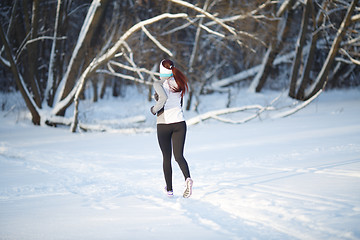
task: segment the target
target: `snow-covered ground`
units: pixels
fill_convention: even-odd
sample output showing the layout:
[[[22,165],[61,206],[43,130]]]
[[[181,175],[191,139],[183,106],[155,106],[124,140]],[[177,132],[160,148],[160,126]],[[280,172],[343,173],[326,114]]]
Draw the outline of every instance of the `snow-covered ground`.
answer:
[[[140,96],[132,97],[130,101],[109,98],[94,104],[82,103],[82,121],[115,127],[134,119],[146,119],[136,127],[148,129],[137,133],[116,131],[79,133],[73,134],[66,128],[38,127],[31,125],[27,115],[17,108],[0,112],[0,239],[103,239],[327,239],[360,239],[360,90],[327,91],[306,108],[287,118],[272,119],[269,113],[245,124],[228,124],[210,120],[189,127],[185,149],[185,156],[189,164],[194,183],[193,196],[187,200],[182,198],[183,178],[177,164],[173,164],[175,198],[167,198],[163,192],[164,185],[161,156],[154,129],[155,120],[148,110],[151,104]],[[277,94],[271,92],[254,96],[248,93],[240,92],[233,98],[232,107],[250,104],[268,104]],[[226,96],[221,97],[214,95],[204,99],[199,107],[200,112],[224,107]],[[244,113],[238,113],[227,117],[240,119]],[[292,103],[285,96],[280,102]],[[196,113],[187,113],[187,118],[193,117]]]

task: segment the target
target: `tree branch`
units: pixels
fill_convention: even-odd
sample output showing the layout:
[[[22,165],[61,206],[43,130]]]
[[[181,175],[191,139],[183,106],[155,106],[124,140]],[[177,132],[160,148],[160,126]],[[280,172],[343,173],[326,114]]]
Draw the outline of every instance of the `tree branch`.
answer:
[[[144,33],[148,36],[150,40],[152,40],[155,44],[157,46],[163,51],[171,57],[173,56],[173,55],[170,50],[169,50],[162,45],[156,38],[152,36],[150,32],[143,26],[142,29]]]
[[[224,28],[234,36],[236,37],[237,35],[237,34],[234,28],[227,25],[213,15],[194,5],[190,3],[180,0],[169,0],[167,1],[173,2],[180,5],[187,7],[205,15],[207,17],[211,19],[220,25]],[[241,42],[241,41],[236,38],[237,40],[235,41],[241,46],[245,45]]]
[[[201,122],[202,121],[213,118],[214,119],[222,121],[222,122],[233,123],[237,124],[244,123],[253,119],[257,117],[261,113],[266,110],[273,110],[274,108],[270,106],[268,107],[264,107],[260,105],[249,105],[251,106],[238,107],[234,108],[230,108],[218,110],[210,111],[206,113],[199,115],[188,120],[187,119],[187,124],[190,125],[194,125]],[[218,116],[221,115],[239,112],[241,111],[252,110],[254,109],[259,110],[259,112],[253,116],[250,117],[239,121],[236,121],[225,119]]]
[[[282,118],[287,117],[293,114],[294,114],[304,108],[317,98],[322,92],[324,90],[320,89],[316,94],[307,100],[303,102],[299,105],[292,109],[289,109],[291,110],[279,114],[273,117],[274,118]]]
[[[344,49],[342,48],[339,50],[340,52],[341,53],[348,57],[351,62],[357,65],[360,65],[360,61],[355,59],[350,56],[350,54]]]

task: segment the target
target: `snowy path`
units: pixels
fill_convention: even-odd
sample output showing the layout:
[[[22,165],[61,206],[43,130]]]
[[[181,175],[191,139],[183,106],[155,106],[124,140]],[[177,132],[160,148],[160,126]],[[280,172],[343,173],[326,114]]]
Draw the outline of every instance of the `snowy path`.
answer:
[[[157,145],[155,132],[135,135],[127,135],[116,133],[96,133],[72,134],[61,129],[40,128],[24,124],[14,125],[3,118],[0,130],[0,239],[169,239],[263,239],[360,239],[360,133],[360,95],[333,96],[329,93],[303,111],[289,118],[254,122],[242,125],[230,125],[210,122],[189,128],[185,154],[194,180],[194,195],[189,199],[182,199],[183,179],[177,165],[173,164],[175,197],[171,199],[164,196],[161,156]]]

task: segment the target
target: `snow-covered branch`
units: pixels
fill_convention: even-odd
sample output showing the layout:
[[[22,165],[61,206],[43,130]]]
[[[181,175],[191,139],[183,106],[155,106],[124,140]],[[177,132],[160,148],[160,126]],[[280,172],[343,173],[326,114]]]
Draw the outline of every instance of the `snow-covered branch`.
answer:
[[[212,83],[210,86],[206,87],[206,90],[223,92],[228,90],[223,88],[229,85],[240,81],[245,80],[255,75],[259,72],[262,67],[260,64],[256,66],[226,78],[217,81]],[[294,57],[295,53],[296,52],[290,52],[290,53],[280,56],[277,57],[274,61],[274,65],[278,65],[282,63],[290,62],[293,57]]]
[[[296,1],[292,0],[287,0],[283,1],[283,2],[280,7],[276,14],[277,17],[282,16],[286,9],[290,8],[294,3]]]
[[[11,66],[10,62],[6,59],[4,58],[0,55],[0,63],[6,66],[6,67],[10,68]]]
[[[113,74],[116,72],[112,67],[111,65],[113,65],[124,69],[129,71],[138,72],[138,73],[143,72],[149,75],[150,75],[151,79],[156,80],[155,76],[159,76],[159,74],[158,72],[150,71],[147,69],[143,68],[133,67],[111,60],[107,65],[111,75],[113,75],[117,77],[122,77],[121,75]],[[149,84],[143,80],[140,81],[142,81],[147,85]],[[101,72],[104,70],[97,70],[97,72]],[[130,79],[128,78],[125,79],[133,80],[133,78]],[[109,74],[107,71],[106,74]]]
[[[97,59],[95,67],[101,64],[102,64],[110,59],[116,54],[119,49],[130,36],[139,30],[144,26],[154,23],[163,19],[170,18],[186,18],[188,15],[184,13],[175,14],[165,13],[160,15],[159,15],[150,19],[145,20],[138,23],[133,26],[121,36],[121,38],[116,42],[114,46],[110,49],[103,55]]]
[[[138,75],[141,80],[144,80],[144,78],[141,72],[137,70],[138,68],[132,57],[128,57],[127,54],[125,54],[123,55],[130,65],[134,67],[133,68],[137,69],[136,70],[137,75]]]
[[[352,22],[360,21],[360,14],[359,14],[352,16],[351,19]]]
[[[157,46],[163,51],[171,57],[173,56],[173,55],[170,50],[169,50],[165,47],[153,36],[151,34],[143,25],[142,29],[143,31],[155,44]]]
[[[116,72],[112,69],[110,71],[102,69],[99,69],[95,72],[100,73],[101,73],[117,77],[128,80],[132,81],[146,85],[152,86],[151,85],[154,83],[137,78],[134,77],[129,75],[123,74]]]
[[[294,108],[291,109],[285,112],[280,113],[272,117],[275,118],[280,118],[287,117],[299,111],[304,108],[308,105],[314,100],[321,94],[323,90],[321,89],[313,96],[307,100],[303,102]]]
[[[21,48],[17,51],[16,58],[17,60],[20,55],[21,55],[23,51],[27,46],[28,45],[37,41],[46,40],[65,40],[68,38],[64,36],[65,37],[58,37],[54,38],[53,36],[41,36],[33,39],[31,39],[25,42],[24,43]]]
[[[353,58],[352,57],[345,49],[342,48],[338,51],[340,51],[340,53],[344,54],[348,59],[349,57],[349,60],[353,63],[357,65],[360,65],[360,61]]]
[[[110,62],[109,60],[109,64],[114,65],[118,67],[123,68],[123,69],[135,72],[137,71],[146,73],[150,75],[154,75],[159,76],[159,73],[158,72],[154,72],[147,70],[149,69],[143,68],[136,68],[123,64],[122,63],[111,60]]]
[[[215,119],[224,122],[229,123],[233,123],[237,124],[244,123],[253,119],[259,116],[259,114],[266,110],[271,110],[275,109],[272,106],[264,107],[260,105],[249,105],[249,106],[230,108],[229,108],[218,110],[210,111],[206,113],[199,115],[188,120],[187,119],[187,124],[190,125],[194,125],[201,122],[202,121],[210,119]],[[256,114],[250,117],[237,121],[226,119],[220,117],[218,116],[222,115],[239,112],[242,111],[250,110],[254,110],[254,109],[259,111]]]
[[[196,11],[204,15],[214,21],[218,24],[224,28],[234,36],[236,37],[237,35],[237,33],[234,28],[224,23],[218,18],[206,11],[190,3],[180,0],[169,0],[167,1],[173,2],[180,5],[187,7]],[[236,41],[239,45],[243,46],[244,45],[241,41],[237,39]]]
[[[171,34],[175,32],[183,29],[189,26],[190,25],[195,25],[197,20],[202,19],[202,16],[197,16],[198,18],[194,20],[193,20],[190,18],[189,17],[185,19],[189,22],[183,25],[168,31],[161,34],[162,36],[165,35]],[[219,37],[224,38],[226,37],[226,35],[222,33],[220,33],[211,29],[205,25],[201,23],[199,23],[198,26],[199,27],[204,30],[213,35],[215,35]]]
[[[243,19],[249,18],[262,19],[260,18],[266,19],[272,21],[276,21],[280,19],[274,17],[272,18],[267,17],[261,14],[257,15],[259,11],[263,9],[272,4],[277,4],[278,2],[279,1],[274,1],[268,0],[257,8],[245,14],[237,15],[232,16],[221,19],[221,21],[225,23],[228,22],[232,22],[240,20],[245,20]],[[205,24],[207,26],[211,26],[217,24],[215,21],[211,21]]]
[[[188,27],[193,24],[200,19],[198,18],[194,20],[189,19],[191,18],[185,18],[189,21],[188,22],[178,27],[172,29],[165,32],[163,32],[159,35],[162,36],[163,36],[175,33],[177,31],[179,31]]]
[[[210,111],[187,120],[187,125],[194,125],[206,120],[210,119],[214,119],[225,123],[236,124],[242,124],[257,118],[263,113],[267,111],[275,112],[280,110],[274,107],[275,102],[279,101],[281,94],[279,96],[272,100],[268,106],[255,105],[251,105],[240,107],[229,108],[217,110]],[[323,90],[320,90],[311,98],[306,101],[302,102],[289,110],[275,114],[270,118],[275,119],[280,118],[287,117],[303,109],[316,99],[321,94]],[[243,111],[247,111],[248,110],[256,110],[256,112],[247,117],[243,119],[238,120],[234,120],[222,117],[220,116],[223,115],[230,114]]]

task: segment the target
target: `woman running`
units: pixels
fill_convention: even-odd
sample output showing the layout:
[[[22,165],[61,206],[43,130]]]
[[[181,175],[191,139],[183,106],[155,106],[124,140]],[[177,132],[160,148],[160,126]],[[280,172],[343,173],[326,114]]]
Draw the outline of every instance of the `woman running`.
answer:
[[[190,176],[190,173],[188,165],[183,155],[184,146],[187,128],[182,109],[182,102],[185,92],[188,91],[187,78],[179,69],[175,67],[173,62],[169,59],[161,60],[160,67],[160,80],[154,83],[155,95],[156,104],[151,109],[152,114],[157,115],[157,133],[158,141],[163,157],[163,169],[166,185],[165,189],[169,197],[173,197],[171,156],[173,151],[175,159],[179,166],[185,178],[185,190],[183,194],[184,199],[190,197],[192,193],[192,188],[193,182]]]

